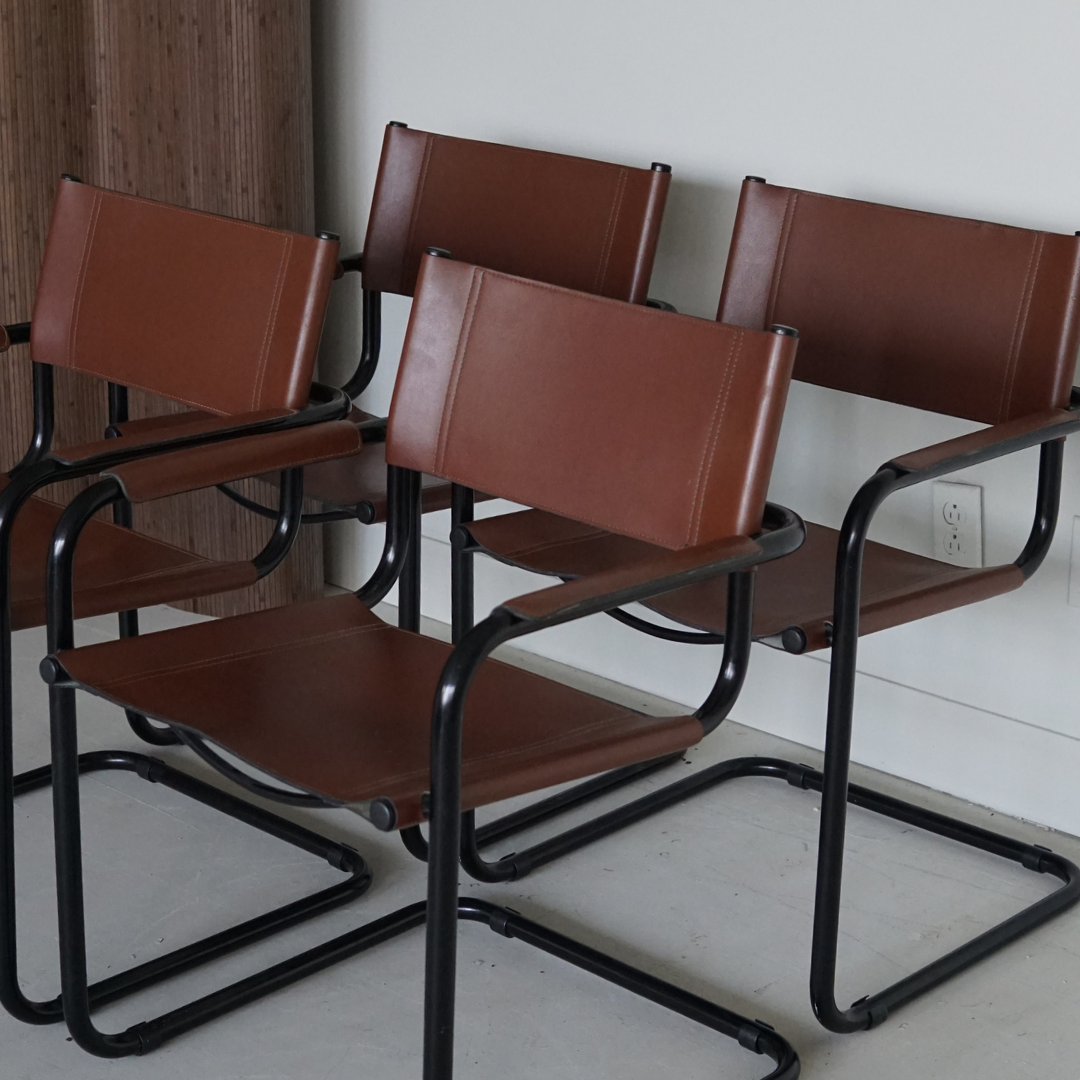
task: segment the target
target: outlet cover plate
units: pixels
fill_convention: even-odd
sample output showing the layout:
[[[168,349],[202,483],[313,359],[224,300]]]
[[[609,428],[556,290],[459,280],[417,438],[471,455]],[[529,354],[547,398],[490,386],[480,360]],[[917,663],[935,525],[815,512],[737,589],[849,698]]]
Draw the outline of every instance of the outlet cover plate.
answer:
[[[972,568],[983,567],[982,486],[935,480],[932,484],[934,558],[959,566]]]

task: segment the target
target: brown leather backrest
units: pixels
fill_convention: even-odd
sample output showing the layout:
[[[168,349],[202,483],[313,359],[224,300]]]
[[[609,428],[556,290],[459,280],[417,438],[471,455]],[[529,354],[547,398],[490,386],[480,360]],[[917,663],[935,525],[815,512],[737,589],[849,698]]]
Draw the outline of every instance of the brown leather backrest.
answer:
[[[364,247],[362,274],[365,289],[412,295],[422,255],[429,245],[447,249],[455,259],[557,285],[637,303],[645,300],[671,172],[627,167],[589,159],[434,134],[391,124],[386,130]]]
[[[386,460],[673,550],[759,529],[795,350],[794,337],[751,331],[538,283],[438,257],[425,256],[390,411]]]
[[[795,378],[819,385],[991,424],[1067,403],[1078,346],[1077,296],[1080,285],[1080,238],[1011,227],[828,196],[746,180],[743,187],[717,319],[758,330],[775,322],[790,324],[801,332]]]
[[[143,199],[64,179],[60,182],[51,219],[32,318],[31,357],[38,362],[68,367],[125,385],[140,388],[222,415],[281,407],[298,408],[306,404],[329,291],[337,261],[338,243]]]

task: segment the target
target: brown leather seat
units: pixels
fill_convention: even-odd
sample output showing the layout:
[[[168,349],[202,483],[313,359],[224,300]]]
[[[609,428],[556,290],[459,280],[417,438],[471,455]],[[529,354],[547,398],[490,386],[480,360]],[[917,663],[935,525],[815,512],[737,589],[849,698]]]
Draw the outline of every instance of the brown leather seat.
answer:
[[[717,319],[758,329],[777,321],[796,327],[801,334],[795,379],[995,425],[1053,414],[1067,406],[1080,322],[1073,317],[1076,298],[1072,285],[1080,264],[1077,238],[912,211],[774,186],[750,177],[743,188]],[[859,626],[862,635],[979,601],[1018,588],[1025,576],[1015,564],[969,570],[870,541],[866,544]],[[759,639],[780,636],[786,649],[798,653],[829,645],[838,532],[807,522],[807,540],[795,554],[757,570],[754,631]],[[571,578],[641,556],[627,540],[531,510],[471,524],[471,536],[488,553],[514,565]],[[674,620],[714,633],[723,632],[726,606],[724,583],[713,581],[650,601],[650,607]]]
[[[665,555],[721,539],[742,537],[761,528],[767,482],[794,351],[793,337],[757,333],[565,290],[429,256],[423,280],[427,288],[414,307],[385,444],[392,465],[470,482],[498,496],[536,501],[604,521],[628,539]],[[57,654],[70,680],[117,703],[202,734],[287,782],[366,811],[373,798],[392,804],[397,828],[423,820],[423,794],[429,789],[432,698],[452,647],[382,623],[355,596],[347,596]],[[465,727],[465,807],[472,807],[685,748],[703,735],[698,717],[652,718],[490,660],[471,683]],[[638,424],[647,419],[666,437],[663,468],[652,472],[634,469]],[[610,392],[615,365],[637,372],[621,395]],[[109,473],[128,485],[137,466],[122,466]],[[734,405],[720,416],[713,405],[721,390]],[[668,387],[671,362],[679,363],[683,378]],[[537,324],[554,327],[549,336],[535,334]],[[731,550],[757,550],[745,540]],[[627,485],[604,481],[632,475]],[[520,363],[506,363],[508,347]]]
[[[976,569],[961,568],[871,541],[865,547],[860,632],[871,633],[1008,592],[1023,584],[1023,574],[1014,564]],[[777,639],[789,652],[800,653],[829,647],[833,614],[833,576],[839,532],[807,521],[804,545],[786,558],[763,564],[756,572],[753,632],[756,639]],[[644,558],[651,546],[539,511],[530,510],[477,521],[467,527],[472,538],[485,552],[513,565],[559,576],[580,577]],[[715,579],[651,599],[646,606],[666,617],[705,632],[723,634],[727,615],[726,582]]]
[[[202,733],[268,773],[347,805],[363,806],[380,797],[395,805],[398,828],[423,821],[423,796],[429,789],[431,700],[452,646],[385,624],[352,594],[232,619],[199,623],[174,633],[143,636],[121,652],[89,646],[63,655],[69,674],[106,698]],[[491,660],[480,669],[468,698],[463,773],[465,809],[692,746],[702,737],[701,723],[694,717],[648,717],[511,666]]]
[[[226,563],[205,559],[173,545],[96,518],[86,525],[79,548],[75,576],[76,589],[75,614],[80,618],[149,606],[245,587],[258,578],[251,561]],[[12,630],[45,625],[45,563],[54,530],[64,507],[36,496],[23,505],[15,522],[12,541],[10,592]],[[7,477],[0,479],[0,491],[7,485]]]

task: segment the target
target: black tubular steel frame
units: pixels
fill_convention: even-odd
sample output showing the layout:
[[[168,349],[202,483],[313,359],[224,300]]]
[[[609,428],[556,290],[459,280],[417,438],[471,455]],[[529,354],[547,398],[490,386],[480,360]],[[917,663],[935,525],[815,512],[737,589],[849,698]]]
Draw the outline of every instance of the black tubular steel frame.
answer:
[[[510,909],[458,894],[458,864],[466,816],[461,811],[462,735],[466,695],[478,667],[500,643],[634,599],[624,594],[599,597],[540,619],[527,619],[502,607],[462,636],[445,664],[433,701],[428,900],[404,908],[162,1016],[117,1034],[100,1033],[92,1022],[93,990],[87,985],[80,848],[75,703],[76,687],[53,653],[73,646],[72,569],[78,532],[94,513],[123,495],[116,482],[105,479],[80,494],[68,507],[56,529],[48,570],[50,654],[42,664],[42,674],[50,686],[51,728],[56,766],[54,792],[63,1012],[74,1041],[94,1055],[113,1057],[145,1052],[180,1034],[304,977],[426,923],[423,1080],[452,1079],[458,921],[480,921],[502,936],[519,939],[739,1042],[743,1048],[772,1059],[775,1065],[765,1080],[797,1080],[800,1064],[793,1047],[766,1022],[746,1018],[546,928]],[[789,512],[774,513],[775,528],[761,537],[757,551],[639,587],[641,597],[724,572],[731,576],[732,611],[729,641],[715,688],[698,713],[707,727],[719,722],[737,694],[749,656],[754,564],[792,551],[803,540],[802,522]],[[373,576],[356,595],[370,607],[385,596],[416,547],[420,529],[420,474],[391,466],[388,478],[388,525],[383,554]],[[419,618],[412,597],[402,600],[400,622],[406,630]],[[461,492],[454,500],[460,511],[468,498]]]
[[[13,730],[10,589],[11,534],[20,508],[37,490],[56,481],[88,476],[130,461],[178,449],[340,418],[348,414],[349,402],[342,392],[315,385],[310,406],[291,416],[223,429],[208,435],[186,436],[132,447],[117,439],[116,448],[81,461],[67,462],[49,456],[54,425],[53,373],[50,366],[33,364],[34,428],[29,449],[0,495],[0,1003],[17,1019],[39,1025],[63,1020],[61,999],[33,1000],[23,992],[18,977],[14,813],[14,798],[51,785],[54,766],[46,765],[15,776],[12,747]],[[213,959],[360,896],[371,884],[371,873],[362,857],[350,847],[327,839],[187,775],[154,758],[124,751],[77,753],[72,726],[64,766],[77,780],[78,773],[111,770],[130,771],[149,781],[162,784],[323,859],[349,876],[345,881],[86,988],[86,1000],[92,1009]],[[302,494],[302,470],[289,470],[282,478],[282,502],[271,539],[253,561],[260,576],[270,572],[283,559],[298,528]],[[156,743],[177,742],[170,729],[159,729],[137,713],[127,713],[135,733]],[[109,385],[111,420],[120,423],[126,408],[126,389]],[[136,613],[121,613],[121,637],[137,633]],[[29,341],[29,323],[8,328],[13,344]],[[127,526],[130,510],[119,491],[114,519]]]
[[[863,552],[873,515],[888,495],[903,488],[1039,445],[1040,459],[1034,519],[1029,537],[1015,564],[1028,579],[1043,561],[1053,538],[1059,507],[1065,435],[1080,430],[1080,389],[1073,388],[1070,407],[1078,418],[1054,428],[1030,431],[915,471],[888,462],[857,492],[840,531],[836,567],[833,631],[824,769],[820,772],[798,763],[766,758],[742,758],[722,762],[495,862],[485,861],[479,851],[623,786],[677,759],[680,755],[596,777],[478,828],[466,814],[462,834],[462,863],[468,872],[483,882],[513,880],[542,865],[726,781],[742,777],[770,777],[822,793],[810,984],[812,1006],[821,1024],[834,1032],[851,1032],[879,1025],[890,1013],[1080,901],[1080,868],[1060,855],[849,783]],[[834,1000],[847,803],[1010,860],[1031,871],[1057,877],[1061,887],[987,931],[894,984],[843,1009]],[[417,828],[403,831],[405,846],[418,858],[428,858],[426,842]],[[465,531],[458,529],[450,558],[456,561],[474,556]],[[687,634],[683,641],[724,640],[731,632],[731,593],[726,635]],[[453,611],[464,619],[470,612],[468,599],[456,598]],[[460,589],[471,585],[470,571],[451,571]],[[470,519],[459,514],[458,526]]]

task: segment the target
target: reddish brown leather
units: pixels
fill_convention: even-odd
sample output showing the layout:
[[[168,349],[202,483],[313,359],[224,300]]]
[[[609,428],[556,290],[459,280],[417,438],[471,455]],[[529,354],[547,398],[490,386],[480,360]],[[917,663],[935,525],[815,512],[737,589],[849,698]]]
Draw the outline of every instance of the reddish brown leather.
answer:
[[[177,547],[94,518],[85,526],[76,550],[75,571],[75,615],[79,618],[187,599],[249,586],[257,579],[251,562],[221,563],[203,559]],[[17,630],[45,624],[45,566],[52,535],[64,507],[41,498],[32,498],[20,509],[13,531],[10,584],[12,625]],[[0,487],[6,486],[7,477],[0,477]]]
[[[360,432],[354,424],[342,420],[247,437],[160,454],[135,461],[103,472],[119,481],[129,501],[138,503],[254,476],[266,470],[276,471],[355,453],[361,446]]]
[[[450,137],[402,127],[387,126],[363,254],[362,278],[365,289],[413,295],[422,252],[430,245],[448,249],[458,260],[571,288],[640,303],[646,296],[670,174],[523,148]]]
[[[388,507],[387,472],[384,443],[371,443],[363,446],[358,452],[347,457],[325,462],[305,468],[305,495],[338,507],[363,507],[365,523],[385,522]],[[422,477],[422,505],[424,514],[449,508],[451,503],[451,483],[425,473]],[[477,499],[486,499],[491,497],[477,493]],[[268,475],[262,479],[277,481]]]
[[[966,435],[942,442],[893,459],[893,463],[908,471],[918,471],[932,468],[949,460],[975,454],[997,445],[1030,433],[1041,432],[1056,428],[1066,429],[1077,424],[1079,418],[1076,412],[1054,409],[1022,417],[973,432]]]
[[[31,355],[35,361],[72,368],[126,385],[142,388],[211,412],[228,414],[305,406],[338,248],[337,243],[151,201],[62,179],[57,191],[32,318]]]
[[[0,324],[0,353],[8,351],[10,347],[10,339],[6,327]]]
[[[400,364],[387,435],[387,461],[670,548],[688,547],[759,529],[796,342],[790,337],[730,328],[713,322],[621,303],[426,255]]]
[[[1076,309],[1080,290],[1080,238],[914,211],[748,181],[743,186],[718,316],[724,322],[760,330],[777,321],[800,329],[800,348],[794,378],[828,387],[988,423],[997,423],[1067,404],[1080,335]]]
[[[701,546],[673,551],[653,548],[649,555],[639,560],[613,567],[506,601],[501,606],[528,619],[544,619],[560,613],[568,613],[592,600],[653,583],[700,568],[724,562],[745,562],[763,556],[760,547],[749,538],[738,536],[721,539]]]
[[[67,464],[82,461],[106,453],[114,452],[121,446],[128,448],[199,434],[205,434],[291,415],[295,410],[281,408],[263,410],[252,413],[218,416],[192,411],[133,421],[117,426],[122,430],[124,442],[119,444],[113,437],[51,451],[49,457]]]
[[[422,821],[421,797],[429,788],[430,723],[435,687],[451,646],[383,624],[352,595],[347,595],[60,653],[61,663],[79,684],[114,701],[196,730],[253,764],[290,783],[346,804],[361,804],[380,796],[394,801],[400,828]],[[468,693],[464,729],[463,806],[471,808],[689,747],[702,737],[701,723],[692,717],[648,717],[490,659],[482,665]]]
[[[977,569],[959,568],[871,541],[866,544],[859,634],[871,633],[999,595],[1021,586],[1024,576],[1013,564]],[[638,563],[659,549],[539,511],[529,510],[473,522],[468,528],[475,541],[500,560],[544,573],[569,576],[597,575],[606,569]],[[801,628],[807,639],[807,652],[828,646],[825,624],[833,619],[833,582],[838,534],[835,530],[806,521],[806,540],[792,555],[757,566],[753,633],[758,639],[776,636],[791,628]],[[709,632],[724,633],[726,615],[726,579],[718,578],[647,600],[647,606],[676,621]]]
[[[964,606],[1013,590],[1023,584],[1023,573],[1012,564],[967,570],[870,541],[866,543],[860,615],[860,634],[867,634]],[[833,619],[833,581],[838,535],[836,530],[806,522],[806,541],[794,554],[759,567],[756,574],[754,634],[763,638],[778,634],[791,627],[800,627],[806,635],[808,652],[827,646],[825,624]],[[698,628],[723,632],[726,607],[725,583],[710,581],[652,600],[648,605],[665,616]]]

